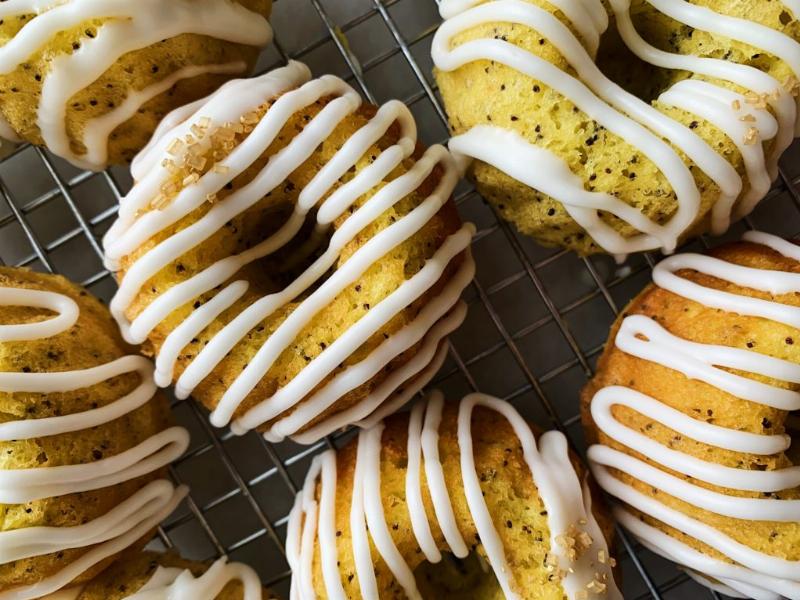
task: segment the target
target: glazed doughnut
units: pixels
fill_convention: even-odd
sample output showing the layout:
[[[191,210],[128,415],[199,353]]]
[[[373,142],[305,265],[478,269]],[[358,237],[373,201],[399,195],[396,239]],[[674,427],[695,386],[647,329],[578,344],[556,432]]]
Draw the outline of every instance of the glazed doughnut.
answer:
[[[449,148],[464,159],[474,159],[470,173],[482,195],[520,230],[546,245],[567,247],[583,254],[603,252],[619,255],[659,248],[670,254],[685,237],[709,231],[720,235],[732,221],[747,215],[765,195],[777,174],[777,161],[795,135],[800,69],[800,5],[793,1],[675,0],[442,0],[441,11],[445,21],[435,36],[432,49],[437,77],[454,135]]]
[[[292,572],[291,600],[362,598],[568,598],[578,600],[622,597],[613,580],[613,564],[606,541],[612,533],[609,516],[593,501],[586,475],[569,452],[565,435],[554,431],[536,437],[524,419],[506,402],[480,394],[469,395],[460,402],[446,403],[437,391],[426,401],[417,402],[410,414],[401,412],[363,431],[338,453],[333,449],[315,457],[290,515],[287,536],[287,555]],[[450,554],[464,561],[451,571],[442,555]]]
[[[255,571],[245,564],[227,561],[224,557],[211,564],[187,561],[172,553],[140,552],[123,558],[86,585],[68,590],[47,598],[47,600],[268,600],[276,599],[269,591],[263,588]]]
[[[796,343],[800,321],[800,246],[766,233],[748,232],[742,242],[715,249],[710,255],[678,254],[663,261],[654,269],[654,283],[633,300],[615,325],[595,377],[583,393],[584,422],[592,445],[587,454],[599,485],[619,500],[614,516],[648,548],[676,563],[703,584],[733,597],[800,599],[800,457],[797,453],[797,412],[800,408],[800,350]]]
[[[164,478],[166,466],[182,454],[188,446],[188,431],[171,425],[169,406],[152,381],[153,366],[147,359],[130,353],[107,310],[84,290],[60,277],[0,266],[0,515],[0,600],[27,600],[49,594],[70,584],[85,582],[105,568],[126,548],[142,546],[186,493]]]
[[[474,226],[461,224],[450,196],[459,177],[451,155],[442,147],[418,148],[414,119],[406,106],[394,100],[379,108],[364,106],[358,93],[332,75],[313,80],[304,64],[294,63],[255,79],[230,82],[210,98],[174,112],[161,124],[154,139],[132,165],[137,184],[121,203],[119,218],[104,239],[108,268],[118,272],[119,289],[110,307],[129,343],[144,343],[156,357],[156,383],[165,386],[174,381],[178,398],[191,394],[212,410],[211,420],[216,427],[231,424],[235,434],[258,428],[273,442],[289,436],[301,443],[311,443],[347,424],[380,419],[413,396],[435,374],[445,358],[446,336],[464,320],[466,307],[458,298],[475,273],[469,248]]]
[[[81,168],[99,170],[110,164],[128,163],[145,144],[161,119],[172,109],[206,96],[232,77],[252,69],[260,48],[272,39],[268,20],[272,0],[97,0],[8,0],[0,5],[0,136],[16,141],[23,140],[42,145]]]

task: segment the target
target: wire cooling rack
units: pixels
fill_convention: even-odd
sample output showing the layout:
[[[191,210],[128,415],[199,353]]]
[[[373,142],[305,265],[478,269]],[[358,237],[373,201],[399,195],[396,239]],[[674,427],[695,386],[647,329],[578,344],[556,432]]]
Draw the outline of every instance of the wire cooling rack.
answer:
[[[638,256],[619,267],[606,257],[581,259],[569,252],[540,248],[497,218],[493,210],[465,183],[456,192],[460,213],[479,227],[473,247],[479,274],[465,296],[471,308],[465,325],[452,337],[449,359],[433,383],[454,399],[475,389],[510,400],[526,417],[544,427],[561,427],[580,451],[584,448],[578,413],[578,392],[588,379],[617,311],[647,283],[657,256]],[[192,487],[191,495],[161,528],[155,546],[178,548],[187,558],[208,559],[224,553],[255,566],[267,585],[285,594],[290,579],[283,546],[289,509],[313,455],[332,445],[337,447],[352,436],[347,432],[311,447],[268,443],[253,433],[240,438],[208,425],[206,412],[193,402],[174,403],[177,419],[193,433],[191,449],[172,468],[173,478]],[[418,121],[422,140],[429,144],[447,141],[446,118],[431,75],[430,42],[439,21],[436,0],[277,0],[273,20],[277,43],[262,53],[257,71],[264,72],[292,58],[307,62],[315,74],[334,73],[349,81],[374,103],[398,97],[410,106]],[[0,263],[65,274],[106,300],[114,293],[114,281],[102,267],[99,239],[113,221],[119,197],[130,188],[130,179],[124,168],[98,173],[80,172],[41,149],[24,146],[0,161]],[[625,599],[717,597],[676,568],[623,536],[621,552]],[[727,239],[737,238],[745,228],[758,228],[792,238],[800,231],[800,151],[797,145],[785,156],[779,182],[751,218],[733,228]],[[721,241],[702,239],[689,246],[702,249]]]

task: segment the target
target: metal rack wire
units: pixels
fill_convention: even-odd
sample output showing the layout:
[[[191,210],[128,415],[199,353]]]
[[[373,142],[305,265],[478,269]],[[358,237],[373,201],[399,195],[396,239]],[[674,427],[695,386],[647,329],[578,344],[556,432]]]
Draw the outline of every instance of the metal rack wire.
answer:
[[[532,422],[564,430],[577,448],[582,449],[577,394],[589,376],[616,313],[646,283],[656,258],[645,254],[619,267],[606,257],[581,259],[568,252],[540,248],[503,223],[466,183],[458,189],[457,200],[462,216],[479,225],[474,247],[479,276],[466,294],[471,309],[465,326],[452,337],[449,359],[433,384],[454,398],[475,389],[511,400]],[[311,447],[269,444],[254,433],[240,438],[209,426],[205,411],[192,402],[175,403],[176,417],[192,432],[193,446],[171,469],[174,479],[192,486],[191,496],[160,530],[159,546],[179,548],[188,558],[205,559],[224,553],[255,566],[266,583],[285,593],[289,576],[283,545],[287,517],[293,497],[314,454],[327,447],[340,445],[352,434],[344,433]],[[445,115],[430,73],[429,43],[439,22],[436,0],[278,0],[272,17],[278,43],[263,53],[257,70],[264,72],[291,58],[306,61],[316,74],[335,73],[351,81],[371,101],[382,102],[394,96],[407,102],[419,121],[422,140],[428,144],[447,140]],[[125,169],[115,169],[99,174],[80,172],[36,147],[21,147],[0,162],[0,263],[61,273],[86,285],[101,298],[111,297],[114,281],[102,267],[99,238],[114,219],[118,199],[131,185]],[[674,567],[623,536],[622,563],[626,598],[720,597],[702,588]],[[744,228],[756,227],[790,237],[800,232],[800,147],[786,156],[778,185],[750,219],[734,228],[728,237],[736,238]],[[703,248],[721,241],[703,238],[692,245]]]

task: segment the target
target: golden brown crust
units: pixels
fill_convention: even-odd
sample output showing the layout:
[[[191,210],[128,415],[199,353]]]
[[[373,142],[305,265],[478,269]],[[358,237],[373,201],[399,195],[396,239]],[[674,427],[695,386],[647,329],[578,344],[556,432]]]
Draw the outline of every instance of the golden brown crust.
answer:
[[[485,501],[504,546],[507,561],[524,598],[562,599],[564,593],[559,579],[543,564],[551,545],[548,518],[515,433],[508,421],[496,411],[477,407],[472,418],[473,455]],[[395,545],[416,576],[420,589],[428,591],[426,597],[457,597],[464,592],[464,582],[469,584],[469,597],[483,599],[503,597],[494,577],[483,572],[476,562],[466,562],[451,570],[443,564],[428,565],[412,529],[405,491],[409,416],[404,413],[391,416],[385,421],[380,458],[381,497],[386,522]],[[473,554],[486,558],[464,494],[457,431],[458,403],[448,402],[445,407],[439,431],[439,451],[447,488],[458,528]],[[357,444],[353,441],[338,451],[335,517],[337,558],[342,584],[348,598],[361,598],[354,560],[350,524],[351,494],[353,487]],[[405,594],[373,545],[372,552],[378,586],[382,598],[405,598]],[[421,475],[424,506],[437,547],[445,554],[450,551],[438,524],[423,471]],[[607,539],[613,539],[613,525],[599,494],[595,499],[593,511]],[[314,558],[314,586],[319,597],[325,597],[325,587],[321,572],[319,542],[317,537]],[[572,455],[572,463],[582,479],[586,471]]]
[[[651,284],[630,303],[613,327],[605,350],[599,362],[597,374],[582,392],[582,415],[589,443],[601,443],[623,451],[683,479],[687,477],[668,469],[612,440],[595,426],[589,410],[591,399],[603,387],[618,385],[638,390],[691,417],[727,428],[766,435],[786,433],[787,412],[743,400],[703,382],[689,379],[680,373],[622,352],[613,343],[623,317],[640,314],[652,318],[674,335],[690,341],[751,350],[796,363],[800,362],[800,335],[795,328],[762,318],[748,317],[707,307],[657,287]],[[626,473],[613,471],[618,478],[641,492],[708,524],[746,545],[763,552],[790,560],[800,560],[800,528],[797,523],[784,523],[738,520],[699,509],[640,482]],[[785,453],[769,456],[733,452],[690,439],[626,407],[615,406],[612,413],[617,420],[670,448],[705,460],[744,470],[770,471],[790,466],[794,461]],[[726,245],[711,252],[712,256],[731,263],[762,269],[800,273],[800,264],[764,246],[744,242]],[[693,271],[678,271],[679,276],[711,288],[729,291],[738,295],[768,299],[792,306],[800,306],[800,294],[787,294],[776,296],[742,287]],[[695,548],[719,558],[721,554],[694,539],[645,516],[647,521]],[[727,489],[692,479],[692,483],[714,491],[741,497],[765,497],[761,494]],[[800,499],[800,488],[793,488],[774,495],[784,499]],[[798,390],[800,386],[758,376],[760,380],[775,386]],[[755,379],[753,374],[736,372]]]
[[[266,398],[297,375],[317,356],[370,310],[421,269],[425,263],[462,224],[451,198],[422,229],[372,265],[363,276],[319,312],[286,349],[237,410],[239,416]],[[376,107],[366,105],[339,124],[330,137],[281,185],[249,209],[232,219],[225,227],[166,267],[144,285],[127,312],[127,318],[132,319],[166,290],[198,273],[216,262],[261,242],[280,226],[296,202],[300,192],[351,136],[374,116]],[[173,379],[177,380],[198,353],[221,329],[253,302],[289,283],[300,271],[300,264],[286,272],[285,263],[291,263],[299,247],[294,243],[270,257],[244,267],[235,276],[235,280],[246,280],[251,284],[244,296],[185,347],[179,356]],[[211,410],[267,339],[298,305],[297,301],[280,308],[247,334],[192,393]],[[328,376],[307,398],[348,366],[362,360],[381,343],[413,320],[427,303],[438,294],[459,266],[462,256],[451,262],[438,282],[417,300],[398,314]],[[371,238],[421,204],[435,188],[443,174],[438,167],[418,189],[386,211],[343,249],[337,268]],[[288,121],[275,141],[259,160],[233,181],[232,188],[219,192],[220,201],[249,182],[264,166],[266,160],[288,144],[309,120],[319,113],[333,98],[327,97],[298,112]],[[370,380],[345,395],[310,423],[310,427],[360,402],[393,372],[412,358],[419,348],[417,344],[398,356]],[[167,336],[197,307],[211,299],[220,290],[213,290],[193,305],[189,304],[174,311],[152,331],[146,348],[148,352],[157,353]],[[211,208],[208,202],[177,223],[154,236],[123,260],[121,276],[139,258],[159,243],[195,222]],[[373,156],[397,142],[401,133],[396,125],[360,159],[355,169],[342,178],[346,182],[372,163]],[[424,151],[419,145],[414,156],[406,161],[334,223],[336,229],[359,207],[388,182],[406,173]],[[310,234],[305,230],[298,236],[306,240]]]
[[[82,369],[106,363],[133,352],[121,339],[116,326],[106,308],[86,291],[60,276],[44,275],[21,269],[0,267],[0,286],[52,291],[71,297],[80,307],[80,316],[75,326],[59,335],[41,340],[0,343],[0,372],[52,372]],[[112,422],[84,431],[22,441],[0,442],[0,469],[48,468],[61,465],[89,463],[118,454],[138,444],[172,424],[167,400],[159,394],[142,407]],[[111,487],[14,505],[0,505],[0,532],[34,527],[69,527],[83,524],[107,513],[150,481],[163,474],[155,473]],[[132,391],[139,383],[139,375],[127,374],[93,386],[72,392],[41,394],[0,392],[0,421],[40,418],[76,413],[107,404]],[[82,556],[93,547],[68,550],[0,565],[0,592],[14,586],[33,583],[56,573]],[[47,310],[0,305],[0,324],[37,322],[52,314]],[[88,580],[114,560],[113,556],[81,576],[78,581]],[[142,539],[135,546],[142,547],[146,540]]]
[[[253,68],[260,49],[197,34],[183,34],[142,49],[125,54],[98,79],[70,99],[67,106],[67,131],[76,155],[86,151],[79,142],[86,123],[90,120],[105,115],[123,102],[130,91],[139,91],[166,78],[189,65],[216,65],[242,61],[248,64],[247,73]],[[62,32],[14,71],[0,76],[0,111],[16,133],[25,140],[37,144],[43,143],[37,123],[37,111],[45,74],[50,70],[50,62],[59,55],[70,53],[83,42],[96,35],[104,20],[94,20]],[[226,81],[243,73],[224,75],[207,74],[179,81],[173,87],[144,104],[133,117],[114,130],[109,141],[109,164],[128,163],[147,142],[160,121],[169,111],[211,94]],[[0,46],[8,43],[29,20],[29,15],[0,20]],[[268,18],[271,11],[271,0],[234,0],[239,4]]]

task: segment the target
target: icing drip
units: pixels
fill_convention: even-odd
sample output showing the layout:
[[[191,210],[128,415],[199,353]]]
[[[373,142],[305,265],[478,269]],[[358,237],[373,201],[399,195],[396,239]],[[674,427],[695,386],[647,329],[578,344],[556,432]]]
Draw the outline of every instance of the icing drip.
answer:
[[[617,420],[612,412],[613,406],[625,406],[693,440],[731,451],[770,457],[788,450],[793,440],[788,434],[764,435],[730,429],[696,419],[638,391],[618,385],[600,389],[591,400],[591,414],[598,429],[617,442],[656,462],[655,467],[633,456],[604,445],[593,445],[587,453],[596,479],[605,490],[628,505],[709,545],[735,563],[714,559],[646,523],[621,505],[614,510],[618,520],[651,550],[686,567],[699,582],[735,592],[734,596],[760,598],[800,598],[800,563],[756,551],[704,523],[667,506],[617,479],[608,469],[618,469],[649,485],[699,508],[739,520],[796,522],[800,513],[800,500],[730,496],[695,484],[695,480],[725,488],[766,494],[800,487],[800,466],[794,466],[768,471],[749,470],[723,466],[669,448]],[[615,346],[626,353],[677,371],[691,379],[702,381],[744,400],[787,411],[800,410],[800,393],[737,374],[744,373],[800,384],[800,365],[749,350],[691,342],[673,335],[655,321],[641,314],[625,317],[615,339]],[[800,309],[769,300],[746,297],[700,285],[675,274],[682,269],[690,269],[744,287],[776,294],[800,292],[800,274],[746,267],[698,254],[683,254],[667,258],[654,269],[654,280],[659,287],[710,307],[800,327]],[[767,246],[786,256],[800,261],[800,248],[784,240],[762,232],[748,232],[743,239]]]
[[[361,97],[343,81],[330,75],[312,81],[305,65],[296,62],[256,79],[231,82],[205,100],[168,116],[155,138],[134,163],[134,173],[143,177],[121,204],[120,215],[104,240],[108,266],[118,269],[122,258],[197,208],[262,156],[286,123],[302,109],[326,97],[334,97],[287,146],[273,157],[251,182],[212,207],[201,219],[152,248],[127,268],[110,308],[128,341],[140,343],[175,310],[221,285],[223,290],[193,312],[167,336],[156,358],[156,383],[166,387],[173,379],[177,360],[184,347],[247,292],[248,282],[234,279],[239,269],[279,250],[293,238],[316,207],[316,232],[325,232],[346,211],[414,153],[417,129],[409,109],[399,101],[388,102],[325,164],[301,192],[293,213],[277,232],[245,252],[225,258],[159,295],[131,323],[125,315],[144,284],[155,274],[222,228],[227,221],[254,205],[295,171],[332,132],[361,106]],[[177,380],[176,395],[186,398],[254,327],[284,306],[307,295],[271,335],[224,394],[210,417],[215,426],[229,425],[239,434],[276,419],[264,435],[273,442],[288,436],[307,444],[342,426],[367,417],[386,403],[396,406],[399,396],[393,393],[400,385],[413,394],[432,376],[429,367],[440,358],[441,340],[464,320],[464,309],[458,298],[475,273],[469,245],[475,227],[466,225],[449,237],[419,271],[372,309],[274,394],[235,419],[233,415],[279,357],[315,315],[394,248],[421,230],[447,202],[459,177],[453,159],[442,146],[433,146],[403,175],[383,186],[334,232],[325,251],[288,286],[253,303],[234,318],[196,355]],[[155,212],[145,210],[170,173],[160,163],[174,139],[184,137],[200,119],[217,126],[235,121],[274,97],[278,97],[254,129],[221,163],[223,168],[206,172],[197,182],[184,188],[168,206]],[[454,275],[411,323],[384,342],[362,361],[343,370],[320,387],[336,368],[395,316],[433,287],[457,257],[463,257]],[[435,190],[414,210],[370,239],[342,264],[337,265],[344,248],[383,213],[418,188],[438,168],[444,172]],[[311,431],[297,433],[344,395],[363,384],[416,343],[422,343],[415,357],[395,372],[362,403],[315,425]],[[400,127],[400,139],[344,185],[333,187],[395,123]]]
[[[482,494],[473,456],[471,425],[473,409],[478,406],[496,411],[508,420],[521,443],[525,460],[547,511],[551,535],[549,551],[557,556],[566,573],[562,583],[568,598],[623,598],[614,583],[609,566],[593,561],[600,551],[609,554],[603,535],[592,513],[590,493],[578,478],[570,461],[566,439],[561,433],[551,432],[540,437],[537,443],[528,425],[510,404],[481,394],[471,394],[461,401],[458,412],[458,443],[460,450],[461,469],[467,503],[492,569],[506,598],[519,598],[513,570],[506,561],[504,549]],[[338,567],[335,521],[337,464],[335,451],[329,450],[315,458],[290,515],[287,537],[287,556],[293,572],[291,600],[314,599],[313,570],[315,548],[319,548],[326,597],[338,600],[346,598]],[[406,501],[414,535],[425,558],[433,564],[442,561],[423,503],[423,468],[437,523],[451,552],[458,557],[468,556],[469,550],[458,529],[438,450],[439,431],[444,405],[442,393],[434,392],[428,400],[416,403],[409,418],[408,459],[405,477]],[[350,517],[352,548],[360,590],[364,598],[379,598],[370,541],[410,599],[420,599],[411,567],[406,563],[392,539],[383,510],[380,475],[383,421],[359,432]],[[582,523],[593,544],[573,561],[556,540],[576,523]],[[604,593],[586,592],[588,585],[600,572],[608,586]]]
[[[534,145],[516,132],[492,125],[478,125],[451,140],[450,149],[460,158],[482,160],[523,183],[559,201],[574,220],[607,252],[619,255],[660,248],[669,254],[700,215],[700,192],[693,176],[671,144],[688,156],[721,190],[711,214],[711,231],[720,235],[733,220],[747,215],[764,196],[777,173],[777,159],[792,141],[796,122],[796,104],[780,82],[756,68],[720,60],[670,54],[653,48],[638,35],[629,16],[629,0],[610,0],[623,41],[643,60],[665,68],[689,71],[736,84],[748,92],[763,96],[776,117],[767,110],[751,106],[746,96],[709,82],[686,80],[675,84],[658,99],[666,105],[683,109],[715,125],[733,140],[744,159],[748,186],[732,166],[713,147],[689,129],[629,93],[603,75],[592,60],[599,38],[609,23],[601,1],[549,0],[574,27],[580,38],[550,12],[523,0],[442,0],[441,15],[446,19],[435,35],[431,52],[437,68],[448,72],[480,59],[502,63],[555,89],[601,125],[644,153],[666,177],[677,197],[677,211],[666,224],[658,224],[611,194],[585,191],[583,179],[571,172],[567,162],[548,150]],[[773,52],[800,75],[800,45],[791,38],[752,22],[723,16],[679,0],[646,0],[662,12],[697,29],[719,33]],[[574,77],[545,60],[502,39],[477,39],[453,46],[454,37],[474,27],[494,21],[528,26],[556,47],[575,71]],[[597,212],[613,214],[642,233],[626,239],[601,219]],[[765,157],[762,142],[774,140],[772,154]]]
[[[207,74],[226,74],[245,71],[247,65],[242,62],[218,65],[198,65],[186,67],[142,90],[132,90],[123,103],[101,117],[88,122],[80,142],[86,146],[85,155],[78,155],[72,150],[66,124],[68,102],[73,96],[93,83],[125,54],[183,34],[197,34],[244,45],[263,46],[269,42],[272,34],[266,19],[231,0],[174,0],[165,4],[162,0],[138,0],[135,5],[125,0],[10,0],[0,5],[0,18],[34,15],[17,34],[0,49],[0,74],[10,74],[61,32],[96,19],[105,19],[94,37],[82,39],[80,48],[71,53],[55,56],[44,79],[37,114],[37,123],[46,146],[60,156],[83,168],[99,170],[106,165],[108,137],[116,127],[129,119],[148,101],[164,92],[181,80]],[[0,133],[6,132],[7,125],[0,127]]]
[[[243,586],[242,600],[262,600],[262,587],[258,576],[253,569],[243,563],[229,563],[225,557],[217,561],[200,577],[195,578],[190,571],[173,568],[158,568],[151,579],[138,592],[129,596],[130,600],[214,600],[229,583],[240,581]]]
[[[168,480],[156,480],[141,488],[138,492],[104,515],[83,525],[70,527],[34,527],[0,532],[0,564],[75,548],[96,546],[58,573],[35,584],[17,587],[0,593],[0,600],[27,600],[55,592],[97,563],[133,544],[173,511],[187,491],[183,488],[176,489]],[[90,463],[43,468],[0,470],[0,504],[19,504],[112,486],[159,470],[178,458],[188,447],[189,433],[181,427],[172,427],[156,434],[125,452]],[[50,373],[0,373],[0,392],[55,393],[85,389],[122,374],[137,373],[141,382],[132,392],[105,406],[69,415],[0,423],[0,441],[16,441],[57,435],[85,430],[108,423],[141,407],[151,399],[157,388],[152,381],[153,366],[143,357],[130,355],[100,366],[81,370]],[[53,310],[56,315],[44,321],[28,324],[0,325],[0,342],[21,341],[49,338],[69,330],[76,322],[80,313],[77,304],[65,295],[46,291],[0,287],[0,306],[24,306]]]

